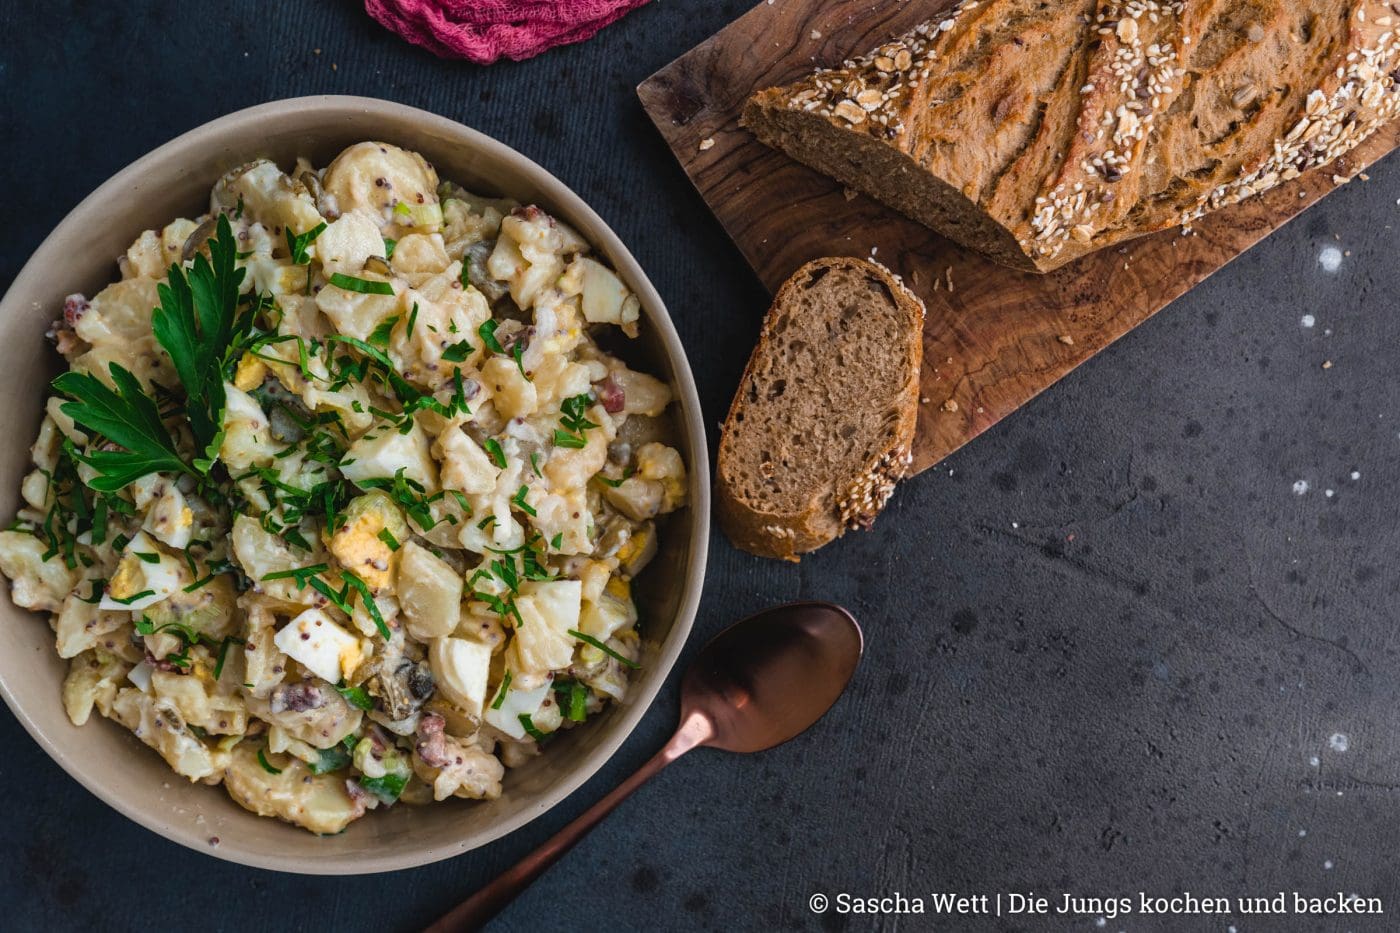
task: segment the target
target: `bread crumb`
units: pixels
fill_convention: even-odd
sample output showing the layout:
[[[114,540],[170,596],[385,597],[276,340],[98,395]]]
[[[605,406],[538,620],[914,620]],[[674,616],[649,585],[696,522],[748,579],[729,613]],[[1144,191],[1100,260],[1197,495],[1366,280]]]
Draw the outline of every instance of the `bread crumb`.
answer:
[[[700,141],[699,146],[699,152],[707,151],[715,145],[715,141],[713,137],[708,137]]]
[[[955,399],[949,398],[942,405],[942,410],[949,412],[956,412],[959,410],[959,406]]]
[[[1355,176],[1359,178],[1363,181],[1370,181],[1370,176],[1366,172],[1362,172]]]
[[[844,187],[842,193],[845,200],[849,202],[855,199],[858,193],[853,189],[848,187]],[[1400,204],[1400,201],[1396,202]]]
[[[946,285],[947,289],[951,294],[955,289],[953,279],[953,268],[950,266],[945,269]]]
[[[925,396],[921,398],[921,404],[928,404],[931,400],[929,397]]]
[[[812,29],[810,34],[811,40],[818,40],[822,38],[822,33],[816,29]]]
[[[1329,370],[1332,368],[1333,364],[1331,360],[1326,360],[1322,365],[1323,370]]]
[[[318,48],[314,48],[316,49],[313,49],[313,54],[318,55],[322,54],[322,49]]]
[[[1074,340],[1072,336],[1067,334],[1062,334],[1057,338],[1060,343],[1069,346],[1074,346]]]

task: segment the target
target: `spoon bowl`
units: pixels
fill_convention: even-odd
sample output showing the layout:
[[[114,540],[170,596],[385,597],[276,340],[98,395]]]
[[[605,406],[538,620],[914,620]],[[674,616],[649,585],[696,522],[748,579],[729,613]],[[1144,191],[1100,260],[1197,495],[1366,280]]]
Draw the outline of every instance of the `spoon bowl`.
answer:
[[[699,713],[709,721],[712,734],[700,744],[733,752],[754,753],[782,744],[809,728],[831,708],[849,683],[863,651],[862,633],[854,618],[844,608],[824,602],[797,602],[765,610],[726,629],[705,646],[685,674],[682,689],[682,723]]]
[[[706,645],[688,669],[682,682],[681,723],[670,741],[633,775],[523,859],[429,927],[427,933],[454,933],[479,929],[643,783],[680,756],[702,745],[744,754],[762,751],[790,740],[816,723],[835,703],[849,683],[863,651],[863,637],[857,621],[842,607],[823,602],[795,602],[765,610],[727,628]]]

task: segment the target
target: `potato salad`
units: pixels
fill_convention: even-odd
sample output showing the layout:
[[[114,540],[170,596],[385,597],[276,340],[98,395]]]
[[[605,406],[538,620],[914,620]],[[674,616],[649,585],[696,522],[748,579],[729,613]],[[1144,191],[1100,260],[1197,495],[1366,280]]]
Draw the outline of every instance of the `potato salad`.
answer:
[[[639,300],[574,230],[537,207],[475,195],[439,177],[421,155],[379,141],[349,146],[324,169],[259,160],[230,171],[213,186],[208,214],[144,232],[119,261],[121,278],[91,297],[70,295],[50,334],[69,369],[53,381],[16,518],[0,536],[0,564],[17,605],[49,614],[59,656],[71,661],[61,700],[77,726],[97,712],[123,725],[187,780],[223,785],[242,807],[324,834],[338,832],[373,808],[500,795],[504,770],[537,755],[552,737],[626,698],[630,674],[644,662],[631,584],[657,550],[657,520],[686,502],[686,465],[668,441],[669,386],[618,358],[639,327]]]

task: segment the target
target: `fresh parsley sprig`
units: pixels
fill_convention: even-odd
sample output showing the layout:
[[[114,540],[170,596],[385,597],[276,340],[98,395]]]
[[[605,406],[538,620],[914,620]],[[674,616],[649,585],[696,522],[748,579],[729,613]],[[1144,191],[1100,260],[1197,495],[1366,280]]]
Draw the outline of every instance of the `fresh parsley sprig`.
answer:
[[[301,234],[294,234],[289,226],[284,229],[291,261],[296,265],[307,265],[311,262],[307,249],[328,226],[324,221],[319,223],[309,231]]]
[[[555,430],[553,439],[555,446],[582,450],[586,445],[585,431],[600,426],[586,417],[586,413],[593,400],[589,394],[585,393],[565,399],[560,405],[562,429]]]
[[[198,475],[181,457],[170,434],[163,423],[156,403],[132,373],[116,363],[109,363],[109,371],[114,388],[109,387],[93,374],[74,371],[65,372],[53,380],[52,388],[71,400],[62,404],[61,411],[85,430],[105,438],[120,449],[115,450],[96,445],[87,453],[76,452],[72,455],[98,472],[88,485],[98,492],[115,492],[142,476],[159,472],[176,472]]]
[[[239,313],[239,290],[247,270],[236,267],[237,246],[226,214],[218,217],[215,235],[208,241],[209,257],[197,254],[188,272],[179,264],[170,266],[167,283],[157,286],[161,304],[153,311],[152,329],[156,339],[170,356],[186,395],[185,411],[199,451],[192,465],[202,474],[207,474],[218,456],[223,437],[222,421],[226,402],[224,383],[225,368],[251,333],[258,305]]]

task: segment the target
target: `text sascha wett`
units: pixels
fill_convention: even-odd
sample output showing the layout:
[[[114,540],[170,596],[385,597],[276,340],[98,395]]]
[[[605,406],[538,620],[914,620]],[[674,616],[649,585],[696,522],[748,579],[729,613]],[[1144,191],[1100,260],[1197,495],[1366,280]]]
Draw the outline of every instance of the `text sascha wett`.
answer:
[[[1187,892],[1164,896],[1138,892],[1133,896],[1083,896],[1066,893],[1055,898],[1034,893],[973,894],[939,893],[920,895],[893,894],[873,897],[859,896],[842,892],[835,895],[833,907],[840,914],[925,914],[966,915],[1070,915],[1103,917],[1110,920],[1124,915],[1287,914],[1333,915],[1342,914],[1381,914],[1385,912],[1381,899],[1338,892],[1315,896],[1280,891],[1270,896],[1202,896]]]

